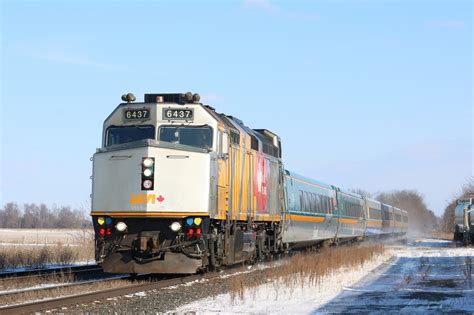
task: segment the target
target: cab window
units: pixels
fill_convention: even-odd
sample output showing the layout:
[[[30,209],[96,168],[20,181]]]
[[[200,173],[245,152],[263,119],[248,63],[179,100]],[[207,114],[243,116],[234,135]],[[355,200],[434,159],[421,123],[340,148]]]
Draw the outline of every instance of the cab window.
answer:
[[[159,129],[159,140],[162,141],[191,146],[201,148],[208,149],[212,148],[212,128],[208,126],[198,126],[194,127],[188,126],[180,126],[176,127],[172,126],[161,126]]]
[[[137,125],[135,126],[112,126],[107,129],[107,139],[106,146],[116,145],[145,139],[155,139],[155,127],[152,125]]]

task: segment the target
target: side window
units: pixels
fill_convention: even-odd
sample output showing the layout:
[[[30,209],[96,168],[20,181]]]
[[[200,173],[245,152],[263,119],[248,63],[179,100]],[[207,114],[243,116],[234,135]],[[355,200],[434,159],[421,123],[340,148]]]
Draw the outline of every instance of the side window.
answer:
[[[223,133],[221,139],[222,144],[221,149],[222,149],[221,153],[224,154],[228,154],[228,150],[229,144],[228,134],[227,133]]]
[[[236,132],[232,130],[230,130],[230,142],[231,144],[240,145],[240,137],[239,133]]]
[[[258,145],[258,141],[256,137],[252,135],[250,135],[251,137],[251,149],[254,149],[252,150],[258,151],[259,149]]]

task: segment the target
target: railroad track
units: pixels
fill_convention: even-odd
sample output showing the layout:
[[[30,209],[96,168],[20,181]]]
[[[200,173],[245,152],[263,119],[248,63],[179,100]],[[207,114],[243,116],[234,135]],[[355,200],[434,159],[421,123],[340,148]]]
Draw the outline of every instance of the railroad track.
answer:
[[[41,291],[45,292],[54,290],[60,288],[73,287],[73,286],[77,287],[99,282],[114,281],[112,280],[126,279],[131,277],[130,275],[126,275],[120,274],[122,275],[117,275],[105,276],[88,280],[76,280],[69,282],[61,282],[52,284],[48,286],[38,287],[39,286],[30,287],[26,287],[22,289],[0,291],[0,299],[8,296],[12,296],[21,294],[29,292],[37,292]]]
[[[22,271],[8,272],[0,273],[0,302],[2,297],[18,294],[26,292],[45,290],[49,288],[44,286],[44,283],[54,284],[54,287],[69,286],[79,283],[86,283],[94,280],[112,278],[116,278],[120,275],[111,274],[107,274],[103,272],[102,268],[97,265],[84,265],[82,266],[75,266],[46,269],[38,269]],[[24,288],[18,287],[20,285],[24,285]],[[16,290],[10,290],[13,286]],[[43,284],[43,287],[37,287],[42,284]],[[36,286],[36,288],[31,288],[31,286]]]
[[[100,281],[104,282],[131,277],[129,275],[117,274],[108,274],[103,272],[102,268],[97,265],[84,265],[82,266],[74,266],[46,269],[39,269],[10,272],[5,272],[0,274],[0,309],[2,303],[6,303],[20,299],[23,294],[37,294],[41,291],[41,295],[51,295],[54,290],[63,289],[67,287],[78,286],[82,286]]]
[[[127,295],[144,291],[154,290],[176,285],[188,283],[197,280],[218,278],[223,275],[223,272],[208,272],[210,273],[196,275],[182,276],[175,276],[170,279],[165,279],[157,280],[145,283],[138,283],[120,287],[81,294],[71,296],[67,296],[20,304],[16,305],[0,306],[0,315],[7,314],[23,314],[48,310],[52,310],[67,306],[90,302],[120,296]],[[225,274],[247,270],[247,266],[230,268]]]

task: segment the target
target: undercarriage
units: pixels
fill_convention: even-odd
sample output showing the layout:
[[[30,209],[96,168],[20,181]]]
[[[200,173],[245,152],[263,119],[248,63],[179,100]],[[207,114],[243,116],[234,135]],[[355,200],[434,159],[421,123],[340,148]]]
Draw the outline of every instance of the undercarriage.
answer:
[[[222,266],[245,262],[252,262],[282,250],[282,244],[278,236],[278,223],[253,223],[233,221],[229,222],[204,218],[199,219],[199,224],[194,224],[198,220],[191,218],[146,218],[141,219],[133,218],[112,218],[111,227],[120,222],[126,223],[127,230],[121,233],[114,231],[101,232],[101,227],[95,223],[96,235],[96,260],[101,265],[105,272],[116,273],[176,273],[189,274],[218,269]],[[178,222],[181,227],[178,231],[172,231],[170,227]]]

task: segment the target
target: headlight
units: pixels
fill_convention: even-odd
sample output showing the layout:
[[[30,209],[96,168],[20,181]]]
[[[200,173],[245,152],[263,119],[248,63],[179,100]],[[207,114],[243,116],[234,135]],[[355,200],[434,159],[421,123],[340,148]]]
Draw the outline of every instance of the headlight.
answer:
[[[116,231],[123,232],[127,229],[127,225],[123,222],[118,222],[115,227],[118,230]]]
[[[143,160],[143,166],[147,167],[151,167],[153,164],[154,163],[152,159],[148,158],[147,158]]]
[[[149,189],[151,188],[153,183],[152,182],[151,180],[146,180],[144,181],[143,182],[143,186],[145,189]]]
[[[173,222],[170,226],[171,230],[175,232],[179,231],[181,228],[181,224],[178,222]]]
[[[143,171],[143,175],[147,177],[150,177],[152,174],[152,170],[150,169],[146,169]]]
[[[97,219],[97,223],[100,225],[104,225],[105,221],[104,217],[98,217]]]

